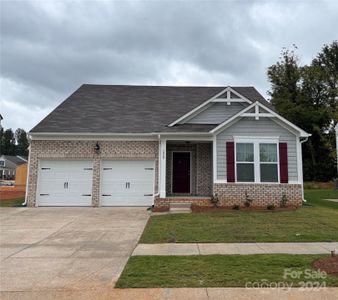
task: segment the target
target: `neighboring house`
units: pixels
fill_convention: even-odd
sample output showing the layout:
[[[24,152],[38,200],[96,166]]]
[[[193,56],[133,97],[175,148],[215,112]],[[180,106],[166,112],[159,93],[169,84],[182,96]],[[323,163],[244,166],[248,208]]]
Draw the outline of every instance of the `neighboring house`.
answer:
[[[210,205],[210,197],[217,192],[221,205],[230,206],[243,203],[246,192],[253,201],[253,205],[262,206],[279,203],[284,193],[292,205],[302,205],[302,158],[301,143],[306,140],[309,134],[277,114],[269,103],[252,87],[180,87],[146,86],[83,85],[35,127],[29,133],[31,141],[29,163],[29,176],[26,200],[29,206],[152,206],[168,206],[170,202],[187,202],[199,205]]]
[[[14,180],[16,172],[16,169],[19,165],[28,163],[27,162],[27,157],[19,156],[0,155],[0,179],[7,180]]]

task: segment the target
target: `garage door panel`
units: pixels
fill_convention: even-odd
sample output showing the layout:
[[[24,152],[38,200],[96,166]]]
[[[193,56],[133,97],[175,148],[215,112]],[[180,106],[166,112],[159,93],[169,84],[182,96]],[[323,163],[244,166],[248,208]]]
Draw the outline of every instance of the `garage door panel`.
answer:
[[[92,161],[80,160],[41,160],[39,168],[39,191],[37,196],[38,206],[91,206],[92,190],[92,177],[93,173],[92,168]]]
[[[154,174],[154,161],[142,161],[138,160],[132,161],[102,161],[101,182],[101,206],[148,206],[153,204]]]

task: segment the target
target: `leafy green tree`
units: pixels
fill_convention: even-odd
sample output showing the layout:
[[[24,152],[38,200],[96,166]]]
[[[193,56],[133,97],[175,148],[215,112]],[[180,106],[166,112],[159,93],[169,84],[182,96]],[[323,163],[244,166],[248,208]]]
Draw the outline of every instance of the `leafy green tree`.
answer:
[[[27,156],[28,154],[28,149],[29,145],[26,131],[23,129],[19,128],[15,131],[16,147],[16,154],[19,155]]]
[[[322,50],[312,62],[310,66],[300,66],[298,57],[296,55],[294,50],[283,50],[279,61],[268,68],[268,77],[271,84],[270,94],[272,103],[280,114],[303,129],[312,134],[307,143],[303,144],[304,176],[304,180],[313,180],[326,181],[332,179],[336,173],[335,162],[334,145],[332,137],[333,126],[337,121],[337,114],[338,90],[337,86],[338,72],[338,45],[336,41],[329,45],[325,45]]]
[[[12,129],[8,129],[4,131],[3,131],[1,135],[1,149],[0,154],[11,155],[15,155],[16,146],[15,141],[14,133],[13,133]]]

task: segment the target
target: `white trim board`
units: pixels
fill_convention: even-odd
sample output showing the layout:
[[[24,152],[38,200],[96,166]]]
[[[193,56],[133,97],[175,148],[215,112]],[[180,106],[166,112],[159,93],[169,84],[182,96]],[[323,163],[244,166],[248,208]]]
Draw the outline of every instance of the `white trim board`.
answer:
[[[210,133],[216,134],[230,126],[241,118],[244,117],[256,117],[256,119],[259,119],[259,117],[268,117],[274,119],[279,120],[279,122],[285,124],[284,127],[281,123],[280,125],[287,129],[289,131],[295,134],[295,131],[298,132],[300,137],[306,137],[311,136],[311,135],[292,123],[259,102],[255,102],[250,105],[229,119],[225,121],[210,131]],[[267,113],[261,113],[257,112],[254,114],[247,114],[245,113],[253,108],[257,111],[257,109],[260,107],[264,109],[269,112]]]
[[[241,101],[242,102],[246,102],[250,104],[253,102],[242,95],[240,94],[229,86],[228,86],[220,92],[215,95],[190,111],[179,118],[177,119],[173,122],[169,124],[169,128],[177,124],[186,119],[193,114],[198,112],[200,110],[205,106],[212,102],[217,98],[222,95],[222,94],[227,93],[227,97],[225,101],[223,97],[221,102],[228,102],[228,103]],[[231,92],[237,96],[238,96],[238,99],[234,100],[235,99],[231,100],[230,96],[230,92]]]
[[[73,140],[86,141],[90,140],[95,141],[115,141],[113,140],[122,141],[158,141],[158,135],[165,136],[170,139],[185,140],[195,140],[193,139],[202,140],[208,140],[212,141],[212,134],[209,132],[181,132],[169,133],[163,132],[165,133],[152,133],[142,134],[144,133],[136,134],[122,134],[106,133],[108,134],[100,133],[95,134],[91,133],[87,134],[75,133],[41,133],[37,134],[35,133],[29,135],[30,140]]]

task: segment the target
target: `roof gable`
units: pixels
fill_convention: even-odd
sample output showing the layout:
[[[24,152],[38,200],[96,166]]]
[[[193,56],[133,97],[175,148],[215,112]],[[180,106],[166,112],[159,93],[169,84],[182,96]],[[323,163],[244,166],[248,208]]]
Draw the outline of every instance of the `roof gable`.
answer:
[[[246,117],[253,118],[258,121],[261,118],[273,118],[274,121],[293,133],[295,134],[299,134],[300,137],[307,137],[311,136],[311,135],[292,123],[281,116],[266,106],[259,102],[255,102],[250,105],[232,117],[228,119],[210,131],[212,133],[218,134],[220,132],[224,130],[242,118]]]
[[[225,87],[184,87],[162,86],[137,86],[115,85],[89,85],[87,84],[82,86],[71,95],[35,127],[29,133],[143,133],[149,133],[179,131],[179,128],[170,128],[167,126],[178,118],[204,103],[209,99],[223,92]],[[267,101],[252,87],[231,87],[234,91],[239,93],[252,101]]]

